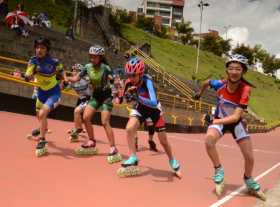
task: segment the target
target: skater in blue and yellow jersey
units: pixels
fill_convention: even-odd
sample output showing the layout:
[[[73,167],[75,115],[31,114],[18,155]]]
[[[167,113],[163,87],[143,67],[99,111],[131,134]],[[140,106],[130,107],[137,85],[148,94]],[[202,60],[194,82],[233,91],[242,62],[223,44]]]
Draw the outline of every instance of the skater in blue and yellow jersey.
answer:
[[[129,158],[122,163],[122,167],[117,171],[117,174],[122,177],[132,176],[140,174],[140,168],[137,167],[138,163],[138,158],[136,155],[135,139],[137,131],[143,122],[150,118],[158,135],[159,140],[165,151],[168,157],[170,166],[176,175],[181,177],[180,170],[179,172],[180,167],[179,162],[174,158],[171,147],[167,139],[165,123],[159,101],[158,102],[156,93],[152,79],[147,75],[144,74],[145,69],[145,65],[143,61],[136,57],[134,57],[127,62],[125,66],[125,71],[128,78],[125,85],[123,97],[127,100],[125,101],[131,104],[132,110],[130,111],[130,115],[129,120],[126,126],[126,133],[130,155]]]
[[[209,125],[206,137],[206,150],[213,164],[215,171],[213,178],[216,185],[216,192],[219,196],[223,192],[224,186],[224,169],[221,164],[216,147],[216,143],[220,140],[226,131],[230,132],[237,143],[242,153],[245,162],[244,181],[249,191],[260,197],[261,199],[265,199],[263,192],[260,189],[260,185],[252,177],[252,173],[254,164],[254,160],[252,142],[242,118],[244,111],[248,105],[251,88],[251,84],[244,80],[243,75],[248,71],[248,59],[242,55],[236,54],[229,56],[229,57],[226,63],[226,68],[227,80],[209,80],[204,83],[200,92],[196,94],[195,98],[198,100],[207,87],[210,87],[217,91],[217,103],[215,115],[212,119],[209,115],[206,121]]]
[[[75,76],[67,79],[67,81],[74,82],[78,82],[87,75],[93,90],[92,95],[86,106],[84,110],[83,117],[84,124],[89,138],[81,147],[76,150],[76,153],[80,155],[93,155],[97,153],[96,142],[92,125],[92,118],[97,111],[97,110],[101,110],[101,121],[106,133],[108,140],[110,144],[110,150],[107,159],[109,163],[119,162],[121,159],[121,155],[119,154],[115,144],[115,140],[113,130],[110,124],[111,112],[113,108],[113,101],[112,92],[111,88],[114,81],[111,69],[105,62],[105,51],[103,47],[97,45],[90,47],[89,52],[90,63],[86,64],[83,70]]]
[[[29,61],[27,69],[25,75],[25,80],[28,81],[33,80],[31,79],[36,78],[38,86],[38,90],[36,104],[36,109],[37,117],[39,121],[39,129],[33,130],[32,135],[39,135],[39,140],[38,144],[36,148],[36,155],[41,156],[47,153],[46,142],[46,135],[48,127],[47,118],[48,114],[58,106],[60,99],[61,94],[61,90],[59,85],[58,80],[64,78],[64,73],[62,65],[58,61],[58,60],[51,57],[49,53],[51,45],[49,40],[45,38],[40,38],[34,41],[35,55]]]

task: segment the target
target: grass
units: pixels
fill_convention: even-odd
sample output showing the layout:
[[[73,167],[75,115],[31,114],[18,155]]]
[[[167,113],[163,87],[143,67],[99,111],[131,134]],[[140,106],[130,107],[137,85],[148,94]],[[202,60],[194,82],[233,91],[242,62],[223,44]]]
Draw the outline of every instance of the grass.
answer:
[[[122,36],[130,42],[134,44],[150,43],[152,47],[152,57],[167,71],[186,79],[191,79],[192,77],[193,71],[196,65],[196,49],[187,45],[186,46],[175,42],[171,40],[163,39],[157,37],[149,34],[131,25],[124,24],[122,27]],[[245,78],[256,86],[256,88],[252,90],[250,102],[250,109],[259,116],[265,119],[269,123],[275,122],[280,120],[280,107],[277,106],[280,102],[280,84],[275,82],[274,78],[263,75],[253,71],[249,71]],[[212,78],[218,78],[225,75],[224,70],[224,60],[221,58],[211,53],[207,52],[201,51],[200,56],[200,65],[197,77],[199,79],[204,79],[209,76]]]

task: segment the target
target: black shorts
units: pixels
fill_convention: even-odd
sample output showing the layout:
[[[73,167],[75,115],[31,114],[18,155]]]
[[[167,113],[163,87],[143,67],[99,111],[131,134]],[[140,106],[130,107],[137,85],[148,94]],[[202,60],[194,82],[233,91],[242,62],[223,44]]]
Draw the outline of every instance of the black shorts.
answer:
[[[154,125],[155,130],[158,132],[165,131],[166,129],[165,122],[161,110],[157,108],[152,108],[139,104],[139,105],[130,111],[130,116],[138,118],[141,124],[147,120],[149,118],[151,119]]]

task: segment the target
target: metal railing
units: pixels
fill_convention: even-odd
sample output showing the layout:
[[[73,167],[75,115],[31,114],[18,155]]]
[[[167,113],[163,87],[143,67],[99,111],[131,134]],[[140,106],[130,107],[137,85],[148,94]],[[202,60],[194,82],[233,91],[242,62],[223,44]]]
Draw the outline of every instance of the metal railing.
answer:
[[[162,79],[163,83],[167,83],[172,86],[185,96],[188,98],[192,99],[193,94],[193,90],[190,87],[180,80],[173,75],[167,72],[156,62],[146,54],[144,52],[137,48],[133,48],[133,51],[131,51],[135,53],[142,59],[143,59],[146,64],[157,74],[158,78],[160,77]]]
[[[158,98],[161,103],[167,107],[176,108],[187,110],[197,111],[202,113],[206,113],[210,114],[212,111],[212,107],[213,105],[199,101],[195,101],[191,99],[179,97],[161,92],[158,92]],[[0,78],[6,80],[16,82],[25,85],[29,86],[34,87],[38,86],[38,84],[34,82],[27,82],[21,79],[15,77],[7,73],[14,71],[10,69],[1,67],[0,70],[7,72],[0,72]],[[258,131],[268,131],[280,125],[279,121],[264,125],[248,124],[248,129]],[[191,126],[194,119],[194,117],[188,117],[172,114],[165,114],[171,118],[173,124],[176,124],[178,118],[185,117],[187,125]],[[27,61],[20,60],[12,58],[0,56],[0,60],[18,63],[23,64],[27,64]],[[77,96],[76,92],[72,90],[65,91],[65,90],[61,93],[72,96]],[[128,104],[115,104],[114,106],[118,107],[125,108],[129,111]],[[201,126],[204,126],[204,120],[201,121]]]

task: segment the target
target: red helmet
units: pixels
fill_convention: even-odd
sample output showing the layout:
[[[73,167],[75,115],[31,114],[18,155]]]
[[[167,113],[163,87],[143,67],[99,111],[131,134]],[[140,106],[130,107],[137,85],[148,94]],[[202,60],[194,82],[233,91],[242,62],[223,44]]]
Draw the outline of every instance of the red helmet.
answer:
[[[132,58],[127,62],[125,66],[125,70],[126,74],[139,74],[140,76],[144,76],[143,75],[145,71],[145,66],[144,61],[136,57]]]

